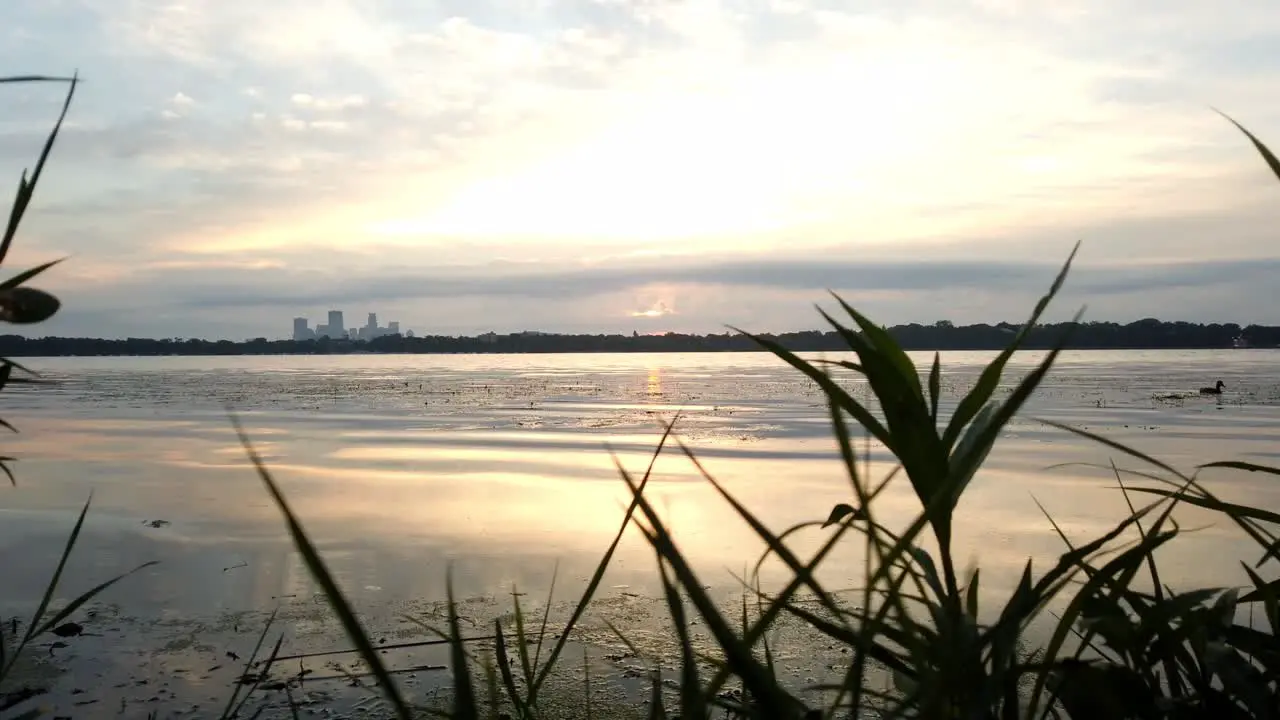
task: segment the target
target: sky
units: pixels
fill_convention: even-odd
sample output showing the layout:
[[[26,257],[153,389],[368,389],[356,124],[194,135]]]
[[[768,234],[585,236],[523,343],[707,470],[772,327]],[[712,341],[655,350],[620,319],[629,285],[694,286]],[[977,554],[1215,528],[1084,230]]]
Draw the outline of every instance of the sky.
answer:
[[[25,333],[104,337],[285,338],[296,315],[321,323],[332,308],[358,326],[370,311],[423,335],[504,332],[722,332],[730,325],[759,333],[819,328],[832,290],[880,323],[1022,321],[1079,240],[1076,264],[1049,318],[1131,321],[1142,318],[1280,324],[1280,185],[1222,110],[1280,149],[1280,6],[1251,0],[1077,0],[1071,3],[992,0],[7,0],[0,35],[0,74],[79,74],[83,80],[6,265],[9,274],[61,256],[68,259],[32,283],[64,300],[58,317]],[[65,85],[0,84],[0,182],[13,182],[34,162],[64,98]]]

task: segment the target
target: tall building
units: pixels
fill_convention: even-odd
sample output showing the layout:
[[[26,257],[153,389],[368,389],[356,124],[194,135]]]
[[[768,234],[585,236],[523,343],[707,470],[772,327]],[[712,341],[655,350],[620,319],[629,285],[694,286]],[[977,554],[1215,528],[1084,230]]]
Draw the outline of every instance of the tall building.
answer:
[[[295,340],[319,338],[362,340],[367,341],[386,335],[394,335],[403,333],[408,337],[412,337],[412,331],[401,330],[399,321],[392,321],[385,327],[379,327],[377,323],[377,313],[368,312],[366,325],[356,328],[344,328],[344,315],[342,310],[329,310],[327,324],[317,324],[313,329],[308,327],[307,318],[294,318],[293,335]]]
[[[302,317],[298,317],[293,319],[293,340],[300,341],[311,339],[315,337],[315,333],[309,328],[309,324],[307,318]]]

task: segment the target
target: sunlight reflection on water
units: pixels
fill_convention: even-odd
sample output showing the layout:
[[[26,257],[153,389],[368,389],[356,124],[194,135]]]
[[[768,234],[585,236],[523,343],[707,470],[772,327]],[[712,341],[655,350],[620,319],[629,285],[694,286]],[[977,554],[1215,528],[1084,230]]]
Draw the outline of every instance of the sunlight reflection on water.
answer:
[[[233,407],[344,585],[365,607],[442,599],[446,563],[453,562],[460,597],[493,597],[517,584],[537,597],[543,594],[559,561],[558,597],[569,598],[584,582],[619,526],[627,496],[608,449],[634,474],[644,473],[663,419],[683,409],[680,432],[714,476],[774,530],[821,518],[850,495],[818,391],[770,355],[637,356],[384,356],[221,358],[52,358],[30,362],[60,384],[52,388],[7,388],[5,417],[21,428],[4,453],[17,456],[18,488],[4,490],[0,513],[0,554],[10,606],[36,598],[80,506],[93,490],[93,508],[71,568],[68,593],[150,559],[164,563],[112,589],[111,600],[138,617],[191,616],[265,608],[285,597],[309,598],[313,590],[257,477],[248,466],[222,408]],[[1043,469],[1064,462],[1107,463],[1108,453],[1033,421],[1037,415],[1072,423],[1130,443],[1183,467],[1210,459],[1275,459],[1280,432],[1280,398],[1267,351],[1070,353],[1007,432],[960,504],[956,534],[957,560],[982,563],[984,596],[1005,597],[1028,556],[1043,570],[1064,550],[1032,495],[1074,541],[1099,534],[1125,510],[1112,477],[1092,468]],[[727,597],[764,547],[675,447],[658,460],[649,493],[707,583]],[[1240,583],[1238,559],[1257,560],[1234,530],[1218,522],[1167,552],[1165,579],[1177,586]],[[625,539],[604,586],[606,598],[656,591],[653,554],[634,532]],[[947,353],[943,359],[944,418],[969,388],[988,353]],[[1254,477],[1208,476],[1224,497],[1271,507],[1280,499],[1279,489]],[[862,550],[852,547],[831,557],[822,576],[838,588],[857,584]],[[905,521],[918,506],[904,481],[879,501],[885,516]],[[1228,385],[1223,398],[1159,399],[1220,378]],[[814,551],[822,535],[810,531],[794,537],[802,557]],[[1191,509],[1177,515],[1188,528],[1217,520]],[[1004,379],[1010,387],[1040,355],[1029,353]],[[872,446],[875,475],[888,471],[888,454]],[[770,563],[765,582],[783,577],[777,564]]]

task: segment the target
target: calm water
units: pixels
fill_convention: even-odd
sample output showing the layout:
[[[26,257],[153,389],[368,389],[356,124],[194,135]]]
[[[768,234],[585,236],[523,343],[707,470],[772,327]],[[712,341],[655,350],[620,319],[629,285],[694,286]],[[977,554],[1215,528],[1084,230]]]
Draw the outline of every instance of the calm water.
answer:
[[[291,643],[324,648],[337,643],[312,597],[313,589],[231,429],[225,409],[236,411],[344,585],[358,598],[374,627],[403,633],[397,614],[438,611],[447,564],[453,562],[456,589],[480,615],[504,612],[512,585],[544,597],[558,562],[556,600],[572,600],[617,530],[627,497],[609,450],[631,471],[641,474],[659,437],[658,421],[683,409],[679,432],[713,475],[775,530],[824,516],[851,495],[830,435],[821,396],[805,379],[766,354],[84,358],[31,359],[28,364],[59,384],[37,389],[12,386],[0,394],[3,417],[19,427],[3,454],[17,457],[18,488],[0,488],[0,552],[6,617],[37,599],[76,515],[92,490],[93,503],[63,597],[148,560],[162,562],[112,589],[100,611],[117,627],[169,629],[168,641],[201,633],[257,633],[225,618],[286,604]],[[983,591],[1003,597],[1028,556],[1045,569],[1063,549],[1032,496],[1076,539],[1097,534],[1122,514],[1124,503],[1108,473],[1088,467],[1043,468],[1065,462],[1106,463],[1113,454],[1034,421],[1039,416],[1075,424],[1127,442],[1182,467],[1216,458],[1280,463],[1280,352],[1238,351],[1083,352],[1064,356],[1022,417],[1013,423],[961,504],[957,543],[963,558],[983,563]],[[707,583],[728,597],[741,588],[734,577],[760,553],[760,543],[677,450],[658,459],[650,492]],[[1214,517],[1187,513],[1184,525],[1208,525],[1169,553],[1165,577],[1174,584],[1240,584],[1238,558],[1254,561],[1257,553]],[[601,606],[631,620],[645,620],[655,583],[653,555],[638,536],[627,536],[605,584]],[[943,357],[944,416],[971,386],[990,353],[947,353]],[[1222,495],[1267,506],[1280,503],[1280,489],[1254,476],[1207,475]],[[824,576],[834,587],[855,585],[862,550],[852,547],[831,559]],[[906,519],[916,508],[905,483],[883,500],[883,512]],[[1010,366],[1001,392],[1007,392],[1042,355],[1029,352]],[[1221,378],[1227,386],[1221,398],[1196,397],[1195,389]],[[171,648],[175,656],[219,649],[193,642]],[[883,449],[871,448],[877,474],[888,470]],[[139,651],[139,671],[166,660]],[[796,538],[800,548],[816,547],[817,534]]]

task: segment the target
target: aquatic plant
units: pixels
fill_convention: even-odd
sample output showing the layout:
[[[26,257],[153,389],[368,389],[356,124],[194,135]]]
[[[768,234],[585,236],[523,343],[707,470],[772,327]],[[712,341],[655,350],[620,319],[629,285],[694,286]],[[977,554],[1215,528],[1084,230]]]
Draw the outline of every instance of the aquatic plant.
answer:
[[[15,665],[33,640],[48,633],[67,638],[84,630],[78,623],[68,621],[73,613],[104,590],[129,575],[153,564],[148,563],[97,585],[56,609],[51,606],[68,559],[77,542],[89,505],[87,500],[80,513],[43,595],[32,617],[21,631],[18,621],[0,622],[0,714],[40,693],[38,688],[10,688]],[[78,75],[67,78],[44,76],[0,76],[0,84],[39,82],[66,82],[69,87],[57,121],[48,136],[33,170],[22,173],[0,245],[0,265],[6,257],[27,210],[79,82]],[[23,271],[0,283],[0,321],[18,324],[32,324],[46,321],[57,312],[62,303],[52,294],[26,285],[29,281],[59,263],[61,258]],[[40,382],[37,373],[7,358],[0,358],[0,391],[9,384]],[[16,458],[0,456],[0,469],[16,487],[16,479],[9,466]],[[16,714],[15,720],[38,717],[41,712],[40,707]],[[0,418],[0,426],[17,433],[17,427]],[[14,376],[15,369],[31,377]]]
[[[74,95],[78,77],[64,78],[45,76],[0,76],[0,84],[43,82],[65,82],[70,84],[59,116],[48,136],[33,170],[28,174],[25,169],[22,173],[0,244],[0,266],[6,258],[21,222],[27,210]],[[25,283],[62,261],[58,259],[23,271],[0,283],[0,322],[26,325],[43,322],[55,315],[61,305],[60,300],[48,292],[31,287]],[[37,382],[38,374],[7,358],[0,357],[0,391],[8,384]],[[13,462],[14,458],[0,456],[0,469],[15,486],[17,480],[6,463]],[[0,426],[17,433],[16,427],[0,418]],[[32,377],[13,376],[14,369]]]

